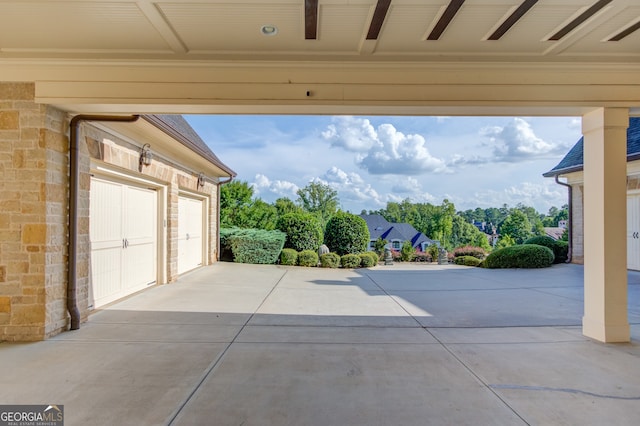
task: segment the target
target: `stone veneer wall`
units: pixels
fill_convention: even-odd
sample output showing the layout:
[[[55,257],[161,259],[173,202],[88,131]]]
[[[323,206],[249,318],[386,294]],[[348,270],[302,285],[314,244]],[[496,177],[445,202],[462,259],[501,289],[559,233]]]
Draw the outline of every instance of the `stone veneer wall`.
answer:
[[[215,261],[216,231],[216,219],[217,185],[207,181],[203,187],[197,187],[198,174],[156,154],[151,165],[143,167],[142,173],[138,172],[140,147],[145,143],[150,143],[153,150],[153,141],[136,141],[137,146],[117,136],[86,123],[82,125],[80,147],[80,153],[83,165],[80,172],[83,177],[86,173],[86,179],[81,177],[81,182],[86,182],[90,187],[90,158],[115,166],[134,177],[150,177],[167,187],[167,225],[166,229],[167,239],[167,282],[172,282],[177,279],[178,235],[178,202],[181,189],[186,190],[200,195],[209,199],[209,236],[209,254],[205,261],[206,265]],[[89,222],[89,193],[86,194],[87,208],[80,217]],[[89,296],[84,296],[90,282],[86,281],[80,290],[86,302]],[[89,262],[90,252],[86,258]],[[89,244],[87,239],[87,249]]]
[[[68,126],[70,118],[63,112],[49,106],[35,103],[35,85],[31,83],[0,83],[0,341],[34,341],[48,338],[68,328],[69,323],[66,304],[68,237]],[[78,302],[83,321],[88,315],[90,247],[89,234],[90,160],[94,158],[130,171],[132,175],[137,175],[139,148],[88,123],[83,123],[81,127],[80,154],[79,241],[77,265]],[[168,186],[167,215],[167,282],[177,279],[178,198],[180,190],[189,190],[209,197],[209,235],[210,247],[209,262],[215,261],[217,185],[208,181],[203,188],[198,188],[196,174],[166,160],[154,158],[153,164],[143,170],[143,174],[164,182]]]
[[[65,114],[53,108],[35,103],[35,86],[31,83],[0,83],[0,212],[0,317],[0,340],[15,341],[27,341],[40,340],[55,334],[67,327],[66,307],[65,303],[67,246],[67,203],[68,142],[65,132]]]

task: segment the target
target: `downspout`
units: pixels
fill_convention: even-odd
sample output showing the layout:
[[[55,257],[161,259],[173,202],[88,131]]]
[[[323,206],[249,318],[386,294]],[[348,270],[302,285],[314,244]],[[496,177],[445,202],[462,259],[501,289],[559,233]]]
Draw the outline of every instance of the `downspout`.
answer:
[[[81,121],[122,122],[134,122],[139,119],[139,115],[127,116],[76,115],[70,120],[70,137],[69,143],[70,147],[69,172],[69,218],[68,222],[69,232],[68,257],[67,309],[70,316],[70,330],[76,330],[80,328],[80,313],[77,304],[77,270],[78,220],[79,182],[79,126]]]
[[[216,240],[217,238],[216,247],[216,261],[220,260],[221,243],[220,242],[220,216],[221,218],[220,211],[220,190],[222,185],[230,183],[233,179],[233,176],[230,176],[228,180],[224,181],[217,181],[217,208],[216,221],[217,219],[216,228]]]
[[[567,259],[565,263],[571,263],[572,259],[572,247],[573,225],[573,217],[572,215],[573,211],[573,207],[572,194],[573,190],[572,186],[566,183],[559,181],[559,175],[555,175],[555,182],[560,185],[568,188],[568,224],[568,254]]]

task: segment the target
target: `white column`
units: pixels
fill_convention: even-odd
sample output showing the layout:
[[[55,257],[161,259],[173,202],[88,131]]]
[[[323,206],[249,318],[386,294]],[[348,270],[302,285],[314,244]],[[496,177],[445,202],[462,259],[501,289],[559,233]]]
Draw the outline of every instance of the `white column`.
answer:
[[[582,130],[584,137],[584,299],[583,335],[604,342],[630,342],[630,329],[628,321],[627,295],[626,242],[626,143],[629,118],[628,110],[623,108],[599,108],[583,116]]]

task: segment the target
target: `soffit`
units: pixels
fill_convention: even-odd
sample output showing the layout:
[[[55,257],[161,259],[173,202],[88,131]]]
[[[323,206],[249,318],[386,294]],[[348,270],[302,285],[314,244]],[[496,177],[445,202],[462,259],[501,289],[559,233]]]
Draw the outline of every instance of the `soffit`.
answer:
[[[541,62],[576,60],[595,62],[618,60],[624,62],[640,62],[640,29],[617,41],[607,41],[640,22],[640,5],[634,0],[542,0],[531,2],[526,11],[498,41],[486,39],[527,0],[391,0],[385,13],[376,16],[382,22],[377,38],[367,39],[379,0],[182,0],[164,1],[146,0],[134,1],[118,0],[0,0],[0,57],[137,59],[246,59],[347,60],[372,60],[437,61],[444,57],[467,61],[523,60]],[[595,13],[556,42],[548,40],[556,33],[596,5]],[[429,40],[429,36],[453,3],[458,6],[436,40]],[[277,26],[277,35],[265,36],[259,31],[264,24]],[[317,29],[314,38],[308,39],[305,34],[310,21],[309,10]]]

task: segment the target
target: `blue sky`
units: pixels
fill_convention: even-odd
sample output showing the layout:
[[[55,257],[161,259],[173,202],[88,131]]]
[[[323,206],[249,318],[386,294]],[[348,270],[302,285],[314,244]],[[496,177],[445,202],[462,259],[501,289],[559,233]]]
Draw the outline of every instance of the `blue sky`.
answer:
[[[296,191],[312,181],[320,181],[336,189],[343,209],[356,213],[384,208],[389,201],[399,201],[408,198],[415,202],[441,203],[445,198],[453,202],[458,210],[479,207],[499,207],[506,203],[512,207],[521,202],[545,214],[551,206],[559,207],[567,202],[567,190],[541,174],[553,168],[581,136],[581,120],[575,117],[413,117],[381,116],[258,116],[218,115],[214,116],[184,116],[187,120],[222,161],[238,173],[237,179],[249,182],[254,188],[254,195],[270,203],[280,197],[297,198]]]

